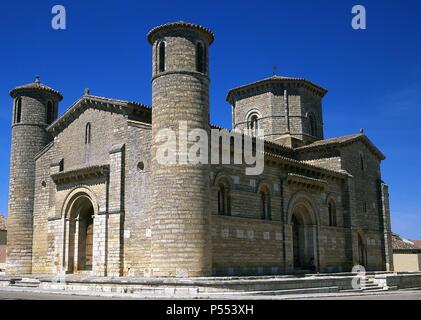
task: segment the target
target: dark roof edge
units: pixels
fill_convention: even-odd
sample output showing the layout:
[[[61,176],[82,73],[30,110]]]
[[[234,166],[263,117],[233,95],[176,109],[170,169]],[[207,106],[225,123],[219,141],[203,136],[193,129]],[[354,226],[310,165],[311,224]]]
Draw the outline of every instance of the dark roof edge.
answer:
[[[113,99],[104,97],[89,95],[85,95],[80,98],[67,109],[64,114],[52,123],[47,129],[47,131],[51,132],[63,124],[67,123],[67,119],[71,114],[73,112],[85,102],[93,102],[100,103],[106,105],[112,105],[121,108],[132,109],[136,108],[140,108],[146,110],[150,112],[152,107],[136,102],[132,102],[124,100]]]
[[[363,134],[359,134],[354,137],[351,135],[349,140],[341,141],[334,140],[340,138],[346,138],[347,136],[340,137],[331,139],[326,140],[326,143],[322,144],[318,144],[313,146],[311,144],[306,146],[301,147],[294,149],[298,152],[308,152],[312,151],[316,149],[323,149],[335,147],[339,147],[344,145],[351,144],[356,142],[361,141],[366,144],[367,147],[382,161],[386,159],[386,157],[374,144],[367,136]],[[333,140],[330,143],[329,140]]]
[[[213,32],[209,29],[198,24],[195,24],[182,21],[178,21],[176,22],[172,22],[161,25],[158,26],[150,30],[148,34],[147,35],[148,42],[153,45],[155,35],[160,32],[166,29],[182,29],[188,28],[193,29],[197,31],[199,31],[207,35],[208,36],[209,44],[211,44],[214,40],[214,36]]]
[[[237,91],[250,89],[256,86],[272,83],[279,82],[290,82],[297,83],[301,82],[311,87],[320,93],[322,97],[328,92],[328,90],[310,81],[303,78],[294,78],[284,77],[272,76],[274,77],[267,78],[251,83],[240,86],[229,90],[226,97],[226,101],[230,103],[232,102],[232,95]]]
[[[13,98],[17,98],[16,97],[19,92],[40,91],[48,92],[49,93],[56,96],[60,102],[63,98],[63,95],[58,91],[50,87],[40,83],[34,82],[35,83],[31,83],[24,85],[16,87],[9,91],[9,95]]]

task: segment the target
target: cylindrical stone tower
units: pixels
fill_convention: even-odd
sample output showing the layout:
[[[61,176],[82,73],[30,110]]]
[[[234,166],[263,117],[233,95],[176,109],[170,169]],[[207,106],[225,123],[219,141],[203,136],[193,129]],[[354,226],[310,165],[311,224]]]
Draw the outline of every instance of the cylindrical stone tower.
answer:
[[[34,82],[11,90],[10,94],[13,99],[12,145],[11,150],[8,225],[7,274],[30,274],[32,268],[33,212],[35,183],[35,159],[36,155],[52,140],[46,129],[57,117],[58,111],[58,102],[62,100],[62,96],[59,92],[40,83],[38,76]]]
[[[209,164],[198,164],[180,163],[180,159],[186,155],[186,150],[181,148],[180,140],[184,135],[179,132],[180,122],[187,125],[187,132],[196,129],[202,129],[209,132],[209,93],[208,48],[214,39],[212,32],[201,26],[184,22],[174,22],[157,27],[149,32],[148,39],[152,47],[153,56],[152,103],[152,170],[150,206],[151,214],[151,270],[154,277],[191,277],[211,275],[212,269],[209,198]],[[162,143],[157,143],[157,135],[163,128],[174,132],[177,139],[177,164],[162,164],[157,158],[157,152]],[[187,145],[187,151],[193,143],[190,141]]]

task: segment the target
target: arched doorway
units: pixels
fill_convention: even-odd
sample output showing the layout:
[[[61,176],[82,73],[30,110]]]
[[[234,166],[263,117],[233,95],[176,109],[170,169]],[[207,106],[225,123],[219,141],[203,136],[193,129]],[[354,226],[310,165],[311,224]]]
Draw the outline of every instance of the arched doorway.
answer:
[[[361,235],[362,234],[358,234],[358,259],[359,259],[358,263],[362,266],[366,267],[367,265],[366,247],[365,247],[363,239]]]
[[[79,220],[79,233],[78,242],[79,240],[78,249],[78,270],[85,271],[92,271],[93,249],[93,213],[94,215],[93,206],[86,211],[81,212]]]
[[[317,270],[317,241],[316,233],[317,231],[315,219],[313,214],[307,206],[303,204],[299,204],[294,207],[293,213],[291,218],[292,232],[292,251],[294,271],[308,271],[312,272]]]
[[[89,196],[81,195],[74,200],[70,208],[68,216],[67,225],[68,234],[67,241],[67,272],[72,273],[88,271],[92,271],[93,265],[93,246],[94,224],[94,208]]]

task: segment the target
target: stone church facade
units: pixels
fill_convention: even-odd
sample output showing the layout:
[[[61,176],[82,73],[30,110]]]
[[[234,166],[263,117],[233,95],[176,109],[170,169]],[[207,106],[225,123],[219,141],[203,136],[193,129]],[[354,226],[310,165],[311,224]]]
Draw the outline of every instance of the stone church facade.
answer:
[[[183,22],[176,22],[154,28],[148,35],[152,50],[152,108],[139,103],[94,96],[87,91],[59,118],[57,109],[63,95],[39,81],[12,89],[13,107],[12,145],[9,206],[7,273],[12,274],[88,274],[98,276],[193,277],[197,276],[290,274],[297,272],[346,272],[359,263],[369,270],[393,270],[392,259],[388,188],[381,178],[380,162],[386,158],[363,133],[324,140],[323,128],[322,99],[327,90],[305,79],[273,76],[229,91],[227,101],[232,105],[233,131],[246,130],[251,136],[257,128],[265,130],[265,171],[259,176],[246,176],[243,165],[185,164],[161,165],[156,157],[157,149],[156,136],[160,129],[177,129],[179,121],[186,121],[189,127],[210,130],[209,117],[209,48],[214,39],[212,32],[201,26]]]

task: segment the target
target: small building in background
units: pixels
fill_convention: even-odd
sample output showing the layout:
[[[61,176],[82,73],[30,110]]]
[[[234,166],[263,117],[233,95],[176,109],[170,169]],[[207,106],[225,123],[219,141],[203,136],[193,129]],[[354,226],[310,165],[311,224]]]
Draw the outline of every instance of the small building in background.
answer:
[[[7,219],[2,215],[0,215],[0,271],[4,270],[6,260],[7,242]]]
[[[396,272],[416,272],[421,271],[421,247],[417,246],[417,244],[419,245],[421,241],[412,241],[401,238],[399,235],[393,233],[392,238],[393,254],[394,268]]]
[[[421,249],[421,240],[410,240],[416,247]]]

